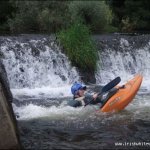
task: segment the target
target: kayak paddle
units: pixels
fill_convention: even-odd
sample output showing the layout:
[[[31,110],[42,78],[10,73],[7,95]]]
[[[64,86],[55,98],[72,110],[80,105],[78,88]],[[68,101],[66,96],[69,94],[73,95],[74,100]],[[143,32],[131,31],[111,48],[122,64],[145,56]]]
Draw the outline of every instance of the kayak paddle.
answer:
[[[122,80],[121,79],[120,77],[116,77],[115,79],[111,81],[102,88],[100,93],[97,95],[101,95],[106,92],[107,92],[113,88],[118,84],[120,84],[118,83]],[[91,103],[93,100],[93,98],[91,101],[84,105],[84,107]]]

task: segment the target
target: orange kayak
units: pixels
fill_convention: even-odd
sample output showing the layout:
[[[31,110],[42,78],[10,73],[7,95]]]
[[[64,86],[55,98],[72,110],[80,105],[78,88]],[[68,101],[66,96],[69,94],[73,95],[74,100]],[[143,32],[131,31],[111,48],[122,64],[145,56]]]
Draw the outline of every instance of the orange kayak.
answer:
[[[117,92],[117,93],[112,96],[105,104],[101,109],[102,112],[118,111],[122,110],[132,101],[140,87],[142,82],[143,77],[140,75],[136,75],[133,79],[129,80],[124,86],[123,88],[119,88],[119,87],[120,86],[115,87],[120,89]]]

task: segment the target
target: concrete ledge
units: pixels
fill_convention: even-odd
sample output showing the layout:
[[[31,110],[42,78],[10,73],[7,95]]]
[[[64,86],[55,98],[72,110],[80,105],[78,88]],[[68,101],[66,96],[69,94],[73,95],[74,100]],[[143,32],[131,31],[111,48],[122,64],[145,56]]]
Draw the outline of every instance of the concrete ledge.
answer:
[[[19,138],[18,134],[16,121],[11,104],[10,103],[6,98],[5,94],[4,93],[4,89],[1,83],[0,84],[0,149],[20,149],[20,145]]]

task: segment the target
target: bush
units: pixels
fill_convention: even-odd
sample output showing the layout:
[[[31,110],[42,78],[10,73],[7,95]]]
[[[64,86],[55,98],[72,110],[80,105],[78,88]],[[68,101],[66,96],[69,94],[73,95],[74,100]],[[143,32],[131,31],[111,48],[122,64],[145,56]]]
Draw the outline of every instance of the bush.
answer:
[[[132,21],[128,18],[130,17],[126,17],[125,19],[122,19],[122,26],[121,30],[124,32],[133,32],[136,27],[137,23],[136,21]]]
[[[51,30],[51,26],[49,25],[51,25],[53,21],[51,17],[50,18],[50,13],[48,9],[47,8],[41,12],[38,16],[39,25],[41,32],[42,30],[46,31],[50,31]]]
[[[78,22],[78,23],[73,24],[71,27],[64,31],[59,32],[58,34],[58,38],[62,44],[64,48],[64,50],[67,55],[71,61],[74,66],[78,67],[83,70],[94,71],[95,71],[96,67],[97,57],[98,56],[97,53],[96,49],[92,40],[90,37],[90,32],[88,27],[83,24]]]
[[[109,25],[105,27],[104,30],[106,33],[110,33],[119,32],[119,29],[117,27],[110,25]]]
[[[131,0],[126,0],[125,3],[125,15],[126,19],[127,17],[129,18],[129,22],[134,25],[135,30],[150,30],[150,1],[146,0],[139,1]],[[136,26],[135,24],[136,22]]]
[[[67,11],[68,9],[68,2],[62,1],[17,1],[15,2],[13,2],[13,4],[15,3],[17,12],[15,13],[13,17],[9,19],[8,23],[10,28],[12,32],[34,32],[39,31],[50,32],[52,33],[57,31],[61,29],[66,27],[69,21],[68,20],[69,15]]]
[[[66,12],[65,14],[65,10],[61,12],[54,8],[53,9],[46,8],[44,9],[39,13],[38,18],[39,27],[41,31],[47,31],[53,33],[51,32],[56,32],[63,28],[67,28],[65,27],[68,26],[68,20],[67,22],[68,17]]]
[[[18,8],[16,13],[15,13],[14,17],[9,19],[8,22],[10,29],[13,32],[29,32],[36,31],[38,27],[37,24],[38,26],[37,20],[37,16],[39,11],[38,7],[38,3],[37,1],[33,2],[35,1],[21,1],[17,2],[16,0],[17,9]]]
[[[110,9],[109,8],[105,3],[104,1],[74,1],[69,4],[69,10],[71,15],[71,19],[73,23],[74,22],[79,19],[85,23],[85,24],[89,25],[92,31],[99,32],[97,31],[102,32],[104,30],[105,26],[106,26],[110,23],[112,18]]]
[[[0,34],[4,34],[9,33],[9,29],[8,24],[4,23],[5,24],[0,24]]]

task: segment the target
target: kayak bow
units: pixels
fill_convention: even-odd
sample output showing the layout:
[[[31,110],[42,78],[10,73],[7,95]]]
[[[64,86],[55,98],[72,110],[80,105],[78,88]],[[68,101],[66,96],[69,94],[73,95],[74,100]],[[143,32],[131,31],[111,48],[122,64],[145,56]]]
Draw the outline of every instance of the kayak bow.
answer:
[[[103,112],[118,111],[123,110],[133,99],[137,93],[141,85],[143,77],[141,76],[143,75],[136,75],[133,79],[129,80],[123,87],[124,88],[121,88],[117,86],[118,87],[115,87],[120,89],[109,99],[108,100],[105,104],[100,110]]]

